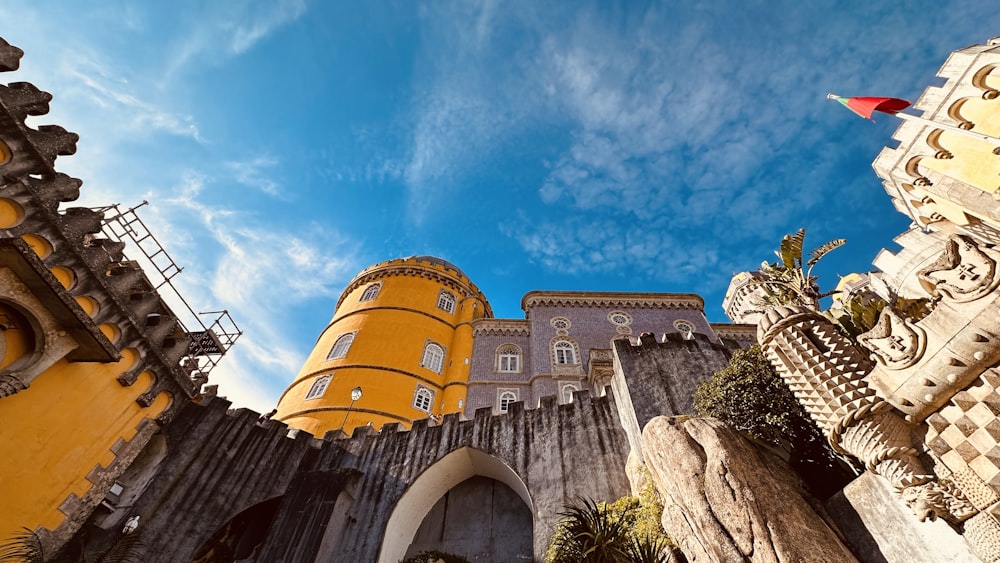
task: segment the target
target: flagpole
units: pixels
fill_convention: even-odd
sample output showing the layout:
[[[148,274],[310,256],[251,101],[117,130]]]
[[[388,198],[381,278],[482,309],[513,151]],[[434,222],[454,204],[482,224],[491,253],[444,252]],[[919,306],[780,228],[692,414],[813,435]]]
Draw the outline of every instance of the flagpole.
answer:
[[[1000,138],[990,136],[970,130],[965,129],[952,125],[937,122],[920,117],[900,112],[891,114],[901,119],[918,123],[935,128],[950,131],[981,140],[989,142],[1000,147]]]
[[[997,147],[994,152],[1000,155],[1000,138],[995,137],[955,126],[934,121],[913,115],[904,113],[900,110],[910,105],[908,101],[895,98],[843,98],[830,92],[826,97],[831,100],[838,101],[860,116],[869,119],[872,112],[876,111],[897,117],[906,121],[912,121],[930,127],[957,133],[980,140],[989,142]],[[865,106],[859,108],[851,105],[851,101],[864,101]]]

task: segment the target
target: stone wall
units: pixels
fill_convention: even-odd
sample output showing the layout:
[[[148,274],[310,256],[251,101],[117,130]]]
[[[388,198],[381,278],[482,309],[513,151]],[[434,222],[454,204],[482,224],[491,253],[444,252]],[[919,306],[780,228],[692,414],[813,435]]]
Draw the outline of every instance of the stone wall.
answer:
[[[226,535],[247,522],[237,517],[276,499],[273,522],[263,544],[246,548],[262,560],[312,561],[318,553],[336,552],[336,560],[398,562],[424,517],[445,491],[420,499],[418,493],[439,486],[446,491],[477,473],[503,481],[514,489],[522,488],[534,518],[532,534],[535,559],[542,559],[560,510],[579,495],[607,501],[629,493],[629,485],[624,470],[628,447],[610,397],[593,399],[581,391],[572,404],[556,405],[554,397],[543,398],[539,409],[526,410],[516,402],[507,415],[491,416],[489,409],[480,409],[472,420],[460,420],[458,415],[446,416],[439,427],[418,420],[408,432],[389,424],[378,433],[360,428],[352,438],[317,440],[302,432],[289,439],[287,427],[273,420],[258,425],[256,413],[244,410],[227,412],[229,404],[219,398],[185,407],[165,430],[168,453],[146,488],[120,520],[137,515],[146,551],[144,562],[194,560],[197,553],[204,556],[206,543],[223,546]],[[465,473],[441,477],[433,466],[467,450],[489,461],[474,462]],[[416,518],[393,519],[393,512],[404,506],[414,507]],[[403,537],[393,549],[383,548],[383,537]],[[104,523],[106,538],[120,528],[121,521]],[[91,526],[89,543],[99,546],[102,535]]]
[[[641,453],[640,436],[641,430],[653,417],[694,414],[694,395],[698,384],[711,378],[713,373],[727,366],[731,355],[739,346],[736,342],[728,341],[719,344],[703,334],[694,334],[691,339],[685,339],[679,334],[665,334],[661,343],[652,335],[642,336],[639,345],[634,345],[627,339],[614,340],[614,374],[612,388],[618,400],[619,415],[633,451]]]

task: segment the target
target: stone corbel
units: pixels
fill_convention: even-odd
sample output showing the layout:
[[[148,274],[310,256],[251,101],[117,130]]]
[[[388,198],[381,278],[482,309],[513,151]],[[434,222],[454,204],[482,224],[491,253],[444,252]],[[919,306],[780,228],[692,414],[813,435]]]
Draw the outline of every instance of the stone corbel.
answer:
[[[851,412],[840,421],[828,435],[830,444],[839,452],[851,455],[862,461],[868,470],[886,479],[895,489],[905,503],[921,521],[940,517],[950,522],[957,524],[973,516],[978,512],[962,491],[951,482],[938,480],[935,474],[925,468],[919,457],[919,451],[914,447],[913,430],[886,401],[877,401]]]

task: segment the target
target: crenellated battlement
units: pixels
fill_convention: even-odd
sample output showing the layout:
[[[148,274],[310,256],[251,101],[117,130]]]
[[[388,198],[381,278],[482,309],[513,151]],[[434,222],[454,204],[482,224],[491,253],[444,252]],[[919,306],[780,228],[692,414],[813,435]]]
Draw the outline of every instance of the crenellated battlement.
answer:
[[[259,422],[259,414],[247,409],[232,409],[228,401],[214,397],[186,405],[163,431],[168,454],[156,465],[128,514],[139,515],[146,529],[143,536],[149,561],[188,560],[216,532],[236,515],[271,499],[284,498],[281,510],[297,513],[316,509],[308,503],[323,490],[336,497],[342,486],[354,499],[349,512],[356,528],[337,545],[344,560],[375,561],[394,510],[408,491],[442,459],[454,459],[455,452],[470,451],[503,469],[515,485],[526,489],[537,516],[536,525],[552,527],[564,502],[580,494],[595,498],[617,498],[630,490],[624,469],[628,448],[612,397],[593,397],[581,390],[569,404],[558,404],[555,396],[543,398],[537,408],[527,410],[522,403],[513,403],[507,413],[493,414],[489,408],[479,409],[468,420],[451,413],[434,424],[428,419],[416,420],[408,431],[397,424],[385,424],[379,432],[367,427],[356,428],[350,437],[342,432],[330,432],[320,439],[272,420]],[[319,528],[273,535],[278,546],[267,545],[264,550],[289,548],[283,542],[302,542],[325,531],[326,521],[314,523]],[[300,494],[301,487],[313,487],[312,483],[326,483],[314,494]],[[122,522],[110,521],[103,527],[116,531]]]
[[[644,350],[657,349],[667,350],[681,348],[701,348],[720,351],[726,351],[741,347],[736,343],[732,341],[728,343],[713,340],[710,336],[702,333],[690,333],[689,337],[677,332],[662,333],[659,337],[649,333],[644,334],[634,341],[627,337],[616,338],[614,342],[623,342],[629,344],[620,348],[616,346],[616,350],[623,354],[643,354]]]
[[[205,409],[222,412],[232,421],[232,425],[248,429],[256,427],[272,435],[294,441],[303,441],[313,448],[320,449],[337,445],[346,446],[345,442],[363,442],[379,436],[401,433],[420,432],[440,432],[442,428],[469,427],[478,420],[487,419],[509,420],[520,416],[539,417],[549,416],[562,410],[573,410],[571,404],[588,404],[595,402],[614,404],[614,398],[610,395],[593,397],[589,390],[578,390],[573,393],[574,399],[572,403],[560,404],[556,395],[540,397],[536,408],[527,408],[523,401],[511,402],[507,412],[496,413],[492,407],[482,407],[475,410],[472,418],[465,417],[462,413],[456,412],[441,415],[439,423],[430,417],[414,420],[409,429],[397,422],[388,422],[377,430],[370,426],[355,427],[350,435],[341,430],[332,430],[319,437],[289,426],[283,422],[273,419],[261,420],[262,414],[246,408],[233,409],[229,400],[217,397],[208,397],[188,408]],[[226,432],[231,431],[228,424]]]
[[[694,413],[694,396],[698,384],[711,378],[712,374],[728,365],[732,353],[741,347],[734,341],[713,342],[707,335],[695,333],[687,337],[678,333],[666,333],[659,340],[654,334],[643,334],[635,344],[628,337],[613,340],[614,374],[611,383],[617,402],[620,418],[633,451],[641,455],[641,431],[649,421],[658,416],[688,415]]]

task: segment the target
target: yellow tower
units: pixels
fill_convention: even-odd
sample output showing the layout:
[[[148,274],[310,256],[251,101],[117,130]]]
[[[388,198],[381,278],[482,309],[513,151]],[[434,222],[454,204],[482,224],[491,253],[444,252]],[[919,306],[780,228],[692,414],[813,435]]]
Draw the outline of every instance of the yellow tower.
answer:
[[[355,427],[372,424],[376,429],[389,422],[398,422],[408,428],[414,420],[459,411],[464,407],[473,341],[471,321],[493,315],[486,298],[461,270],[449,262],[430,256],[417,256],[379,263],[364,270],[351,281],[340,297],[332,320],[321,335],[295,380],[281,396],[275,418],[320,437],[327,431],[341,429],[350,434]]]

